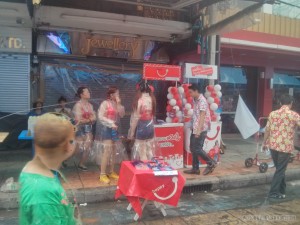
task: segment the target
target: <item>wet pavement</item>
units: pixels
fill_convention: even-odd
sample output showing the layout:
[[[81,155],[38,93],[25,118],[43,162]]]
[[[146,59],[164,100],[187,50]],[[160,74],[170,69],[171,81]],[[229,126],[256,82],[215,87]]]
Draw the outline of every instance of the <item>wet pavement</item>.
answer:
[[[258,166],[254,165],[249,168],[245,168],[245,159],[255,156],[256,148],[256,142],[252,139],[245,140],[241,139],[239,135],[224,135],[223,139],[227,145],[227,148],[224,155],[221,155],[221,161],[220,163],[213,173],[208,176],[189,175],[183,174],[188,182],[192,183],[198,180],[206,181],[213,181],[222,177],[240,175],[254,175],[260,173]],[[114,181],[109,185],[103,184],[99,182],[99,168],[93,163],[89,163],[89,172],[81,172],[76,167],[76,159],[75,157],[67,161],[68,167],[62,170],[70,184],[64,187],[67,189],[86,189],[116,187],[116,182]],[[25,164],[31,157],[31,149],[27,151],[16,151],[0,152],[0,184],[10,177],[14,177],[16,181],[21,170]],[[295,169],[300,168],[300,160],[295,160],[294,162],[289,164],[288,169]],[[266,174],[274,173],[274,168],[269,168]],[[262,159],[266,158],[266,156],[259,152],[259,158]],[[262,160],[269,163],[271,160]],[[182,172],[185,169],[181,169]]]
[[[177,208],[171,207],[166,207],[167,216],[165,217],[159,212],[153,204],[147,205],[143,213],[142,219],[137,222],[133,222],[134,213],[126,210],[128,204],[125,200],[112,202],[104,202],[97,204],[88,204],[80,207],[81,214],[85,225],[92,225],[96,224],[103,225],[131,224],[154,225],[179,225],[228,224],[245,224],[249,225],[276,224],[300,224],[300,180],[288,182],[287,189],[287,198],[284,200],[271,200],[265,199],[269,189],[269,185],[264,185],[246,188],[222,191],[183,194],[180,202]],[[0,210],[0,225],[17,225],[17,210]]]
[[[206,183],[218,181],[224,188],[223,190],[213,189],[213,192],[199,192],[183,194],[180,202],[177,208],[167,207],[167,218],[163,217],[153,204],[147,205],[143,214],[142,220],[138,222],[133,221],[134,213],[126,210],[128,204],[124,199],[121,201],[104,201],[101,197],[97,200],[98,204],[90,204],[91,200],[97,199],[101,192],[109,199],[113,199],[116,183],[109,185],[102,185],[98,180],[99,172],[98,168],[94,164],[90,164],[90,171],[86,173],[81,172],[76,169],[74,160],[69,160],[68,164],[68,168],[63,170],[71,184],[65,188],[75,189],[75,192],[82,190],[84,194],[82,198],[78,196],[81,204],[87,202],[87,206],[79,207],[85,224],[113,225],[118,224],[141,224],[145,225],[156,224],[184,224],[293,224],[300,224],[300,181],[290,181],[288,185],[288,198],[280,202],[274,201],[268,202],[265,198],[270,185],[258,185],[264,183],[268,183],[274,172],[274,168],[269,169],[266,174],[260,174],[257,165],[250,168],[245,168],[244,163],[245,159],[249,157],[254,157],[256,149],[256,143],[252,140],[243,140],[236,136],[227,136],[225,140],[227,145],[227,149],[214,173],[208,176],[185,175],[188,184]],[[16,181],[19,174],[25,164],[31,157],[31,150],[26,151],[20,151],[0,152],[0,184],[10,177],[14,177]],[[13,225],[18,224],[17,220],[17,210],[6,210],[9,208],[17,206],[17,197],[16,193],[6,193],[0,192],[1,207],[6,209],[0,211],[0,225]],[[300,161],[296,159],[293,163],[289,164],[287,172],[291,172],[299,174]],[[235,187],[234,183],[239,183],[242,188],[227,190]],[[260,153],[260,158],[266,157]]]

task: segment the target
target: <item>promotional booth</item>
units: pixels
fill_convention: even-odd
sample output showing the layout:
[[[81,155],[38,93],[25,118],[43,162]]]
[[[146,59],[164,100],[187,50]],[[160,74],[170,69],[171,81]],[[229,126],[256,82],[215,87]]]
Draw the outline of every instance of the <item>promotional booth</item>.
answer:
[[[183,148],[184,134],[183,123],[179,123],[179,121],[176,123],[171,123],[167,121],[167,123],[155,125],[155,133],[156,147],[159,148],[160,155],[164,160],[166,162],[175,169],[183,168]],[[148,80],[172,81],[176,81],[176,82],[181,80],[181,67],[172,65],[155,64],[145,63],[143,71],[143,79]]]
[[[208,131],[207,137],[204,143],[203,149],[207,152],[209,156],[217,162],[220,162],[220,154],[221,134],[222,124],[220,114],[218,114],[218,110],[220,107],[220,99],[222,96],[221,89],[221,85],[209,85],[206,89],[205,96],[209,104],[211,117],[212,120],[209,132]],[[206,79],[217,80],[217,66],[213,65],[207,65],[186,63],[184,76],[189,83],[189,79]],[[192,133],[190,120],[186,120],[184,124],[184,167],[192,167],[192,155],[190,149],[190,137]],[[206,167],[206,163],[200,158],[201,163],[200,167]]]
[[[155,132],[157,148],[159,148],[160,156],[174,168],[177,169],[185,167],[191,167],[192,163],[192,156],[190,150],[191,120],[193,113],[193,100],[188,91],[188,84],[177,85],[177,81],[181,80],[181,66],[154,64],[145,63],[144,66],[143,79],[148,80],[176,81],[176,86],[168,88],[168,104],[166,109],[167,113],[166,123],[155,126]],[[222,96],[220,85],[209,85],[206,89],[205,97],[206,97],[209,104],[212,122],[206,139],[204,145],[204,149],[216,162],[220,162],[220,154],[221,134],[222,124],[220,115],[218,112],[220,108],[220,99]],[[185,68],[184,77],[189,84],[190,79],[202,79],[217,80],[217,66],[213,65],[207,65],[186,63]],[[200,159],[202,168],[206,166],[204,162]]]

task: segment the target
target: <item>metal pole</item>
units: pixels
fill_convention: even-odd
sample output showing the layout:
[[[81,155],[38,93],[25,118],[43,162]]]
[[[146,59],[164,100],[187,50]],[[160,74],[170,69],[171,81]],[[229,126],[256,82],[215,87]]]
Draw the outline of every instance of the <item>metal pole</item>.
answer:
[[[213,35],[209,36],[209,64],[214,65],[216,64],[216,35]],[[214,7],[213,5],[209,7],[209,24],[210,26],[214,25],[215,21],[214,14]],[[210,79],[209,82],[210,85],[214,85],[214,80]]]
[[[204,38],[203,34],[204,26],[203,28],[204,22],[204,14],[201,14],[200,19],[201,19],[202,27],[201,25],[200,36],[201,51],[200,54],[201,58],[200,60],[201,64],[204,64],[205,63],[204,56]]]

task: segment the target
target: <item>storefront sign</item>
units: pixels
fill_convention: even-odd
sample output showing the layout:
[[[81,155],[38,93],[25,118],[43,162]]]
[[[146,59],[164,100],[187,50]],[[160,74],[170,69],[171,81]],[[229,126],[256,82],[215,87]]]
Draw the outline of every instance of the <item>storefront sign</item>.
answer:
[[[163,157],[165,161],[169,163],[174,169],[183,168],[183,137],[184,139],[183,130],[183,125],[179,123],[176,127],[173,123],[172,126],[168,127],[167,125],[159,126],[158,124],[155,128],[155,139],[157,146],[159,154]]]
[[[19,28],[17,30],[16,28],[0,27],[0,52],[28,53],[32,52],[31,51],[31,31],[32,30]]]
[[[140,56],[144,49],[145,44],[142,40],[134,38],[128,37],[121,37],[106,35],[94,35],[86,33],[81,33],[75,32],[70,34],[71,38],[72,54],[77,55],[85,55],[103,57],[116,58],[120,58],[133,59]]]
[[[96,35],[85,33],[74,32],[70,33],[71,41],[72,55],[82,55],[102,57],[113,58],[121,58],[133,60],[144,60],[145,53],[148,51],[148,46],[151,41],[141,39],[132,37],[113,36],[109,35]],[[160,55],[158,54],[156,55],[150,55],[151,60],[164,62],[170,59],[163,54]]]
[[[180,81],[181,77],[181,68],[180,66],[168,65],[160,64],[156,64],[144,63],[143,76],[144,79],[151,80],[157,80],[176,81]]]
[[[23,43],[21,38],[10,37],[0,36],[0,48],[5,49],[7,48],[12,49],[19,49],[24,48]]]
[[[190,78],[207,79],[217,79],[217,66],[213,65],[196,64],[186,63],[185,66],[185,78]]]
[[[73,54],[86,55],[105,57],[118,58],[134,58],[138,55],[139,51],[142,51],[143,46],[143,42],[135,38],[125,37],[118,37],[102,35],[91,35],[80,33],[71,35]]]
[[[86,38],[84,45],[80,50],[83,55],[87,55],[93,49],[105,49],[115,51],[118,55],[118,53],[122,52],[127,54],[127,57],[132,57],[138,46],[138,40],[134,38],[130,40],[122,39],[118,37],[114,37],[109,39],[105,39],[100,37],[98,38],[96,37]]]

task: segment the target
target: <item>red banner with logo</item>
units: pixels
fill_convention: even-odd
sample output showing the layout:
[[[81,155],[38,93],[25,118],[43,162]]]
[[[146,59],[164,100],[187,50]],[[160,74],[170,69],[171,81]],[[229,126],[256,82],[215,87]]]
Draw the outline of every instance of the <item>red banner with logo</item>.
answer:
[[[160,151],[158,151],[164,159],[165,163],[166,162],[174,168],[179,169],[179,168],[183,168],[183,140],[184,136],[183,131],[183,124],[165,124],[167,125],[155,126],[155,136],[156,144]]]
[[[176,81],[180,81],[181,77],[181,67],[179,66],[172,65],[156,64],[144,63],[143,68],[143,78],[147,80],[157,80]]]
[[[192,76],[199,76],[203,75],[212,76],[213,72],[213,68],[211,67],[204,67],[201,65],[197,66],[195,66],[191,68]]]
[[[218,79],[218,67],[215,65],[197,64],[190,63],[186,63],[185,66],[185,75],[184,73],[185,78],[189,78],[206,79]]]

